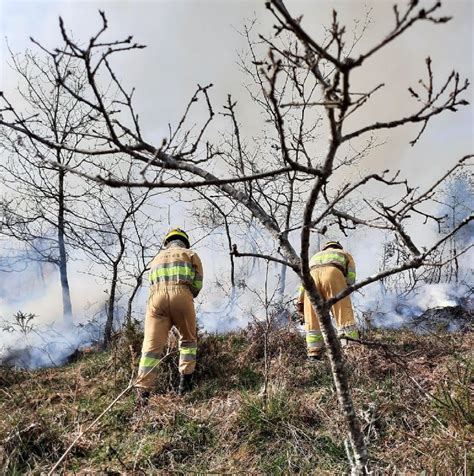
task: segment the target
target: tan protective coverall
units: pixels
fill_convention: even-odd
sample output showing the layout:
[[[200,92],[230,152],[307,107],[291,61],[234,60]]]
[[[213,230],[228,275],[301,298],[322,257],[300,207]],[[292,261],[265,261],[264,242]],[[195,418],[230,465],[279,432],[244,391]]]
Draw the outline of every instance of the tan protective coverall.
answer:
[[[179,348],[180,352],[179,367],[180,374],[192,374],[195,368],[197,346],[196,323],[196,317],[193,298],[197,296],[202,288],[203,272],[201,260],[195,252],[186,248],[178,241],[172,241],[165,250],[161,251],[151,262],[149,279],[150,283],[150,288],[145,320],[143,345],[136,387],[149,388],[153,386],[158,367],[158,363],[168,339],[169,332],[174,325],[180,334]]]
[[[329,248],[315,254],[310,261],[310,269],[311,275],[322,298],[326,301],[332,298],[355,282],[355,264],[351,255],[341,249]],[[298,299],[299,303],[304,303],[304,315],[308,356],[319,355],[324,347],[324,343],[317,314],[303,288],[301,286]],[[333,305],[331,309],[339,337],[344,335],[354,338],[359,336],[350,298],[348,295]]]

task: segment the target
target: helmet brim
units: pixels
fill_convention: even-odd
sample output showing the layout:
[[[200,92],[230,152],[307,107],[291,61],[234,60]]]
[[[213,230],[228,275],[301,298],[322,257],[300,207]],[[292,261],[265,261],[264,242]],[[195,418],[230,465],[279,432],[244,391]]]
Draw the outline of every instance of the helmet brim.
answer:
[[[166,245],[172,241],[178,240],[182,242],[187,248],[190,248],[190,243],[188,239],[187,240],[184,236],[176,235],[172,235],[174,236],[167,237],[164,241],[164,245]]]

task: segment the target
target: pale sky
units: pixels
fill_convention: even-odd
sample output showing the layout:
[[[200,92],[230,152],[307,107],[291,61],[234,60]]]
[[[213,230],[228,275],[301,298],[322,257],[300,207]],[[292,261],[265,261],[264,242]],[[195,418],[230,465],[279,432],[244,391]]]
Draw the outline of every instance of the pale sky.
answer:
[[[16,79],[7,66],[6,38],[15,53],[31,47],[30,35],[49,48],[60,44],[58,16],[63,16],[67,28],[77,40],[85,42],[101,24],[97,9],[105,10],[110,26],[109,39],[118,39],[133,35],[136,41],[148,45],[146,49],[125,56],[115,63],[115,70],[128,87],[136,86],[136,104],[145,133],[159,145],[169,122],[176,124],[198,83],[203,85],[211,82],[215,85],[210,95],[218,112],[230,92],[239,102],[239,118],[249,136],[258,132],[260,122],[254,104],[249,100],[243,84],[246,80],[238,66],[238,53],[245,50],[245,41],[239,33],[246,22],[256,17],[258,33],[270,34],[273,20],[264,7],[264,0],[243,1],[221,0],[208,1],[196,0],[103,1],[75,0],[52,1],[42,0],[0,0],[1,35],[0,90],[13,97]],[[387,83],[386,89],[374,99],[357,119],[363,125],[370,121],[397,119],[401,113],[413,111],[416,106],[410,98],[407,87],[417,85],[418,78],[425,77],[425,57],[430,55],[437,85],[443,82],[452,69],[458,70],[463,78],[474,79],[473,56],[473,1],[444,1],[442,13],[455,17],[445,26],[421,22],[382,53],[372,57],[364,70],[356,74],[353,83],[361,90],[368,90],[380,82]],[[474,151],[473,132],[474,119],[472,105],[454,113],[445,113],[431,121],[423,138],[414,149],[407,143],[416,136],[419,128],[410,126],[396,131],[380,133],[380,139],[388,143],[376,150],[365,163],[366,167],[401,169],[403,175],[420,185],[429,183],[464,155]],[[303,26],[318,39],[324,36],[323,25],[330,23],[332,7],[337,9],[343,22],[351,29],[355,20],[363,20],[368,9],[372,9],[372,22],[356,51],[363,51],[385,36],[393,25],[392,1],[345,1],[310,0],[286,2],[294,16],[304,14]],[[472,86],[465,98],[474,102]]]
[[[136,41],[147,45],[147,49],[124,56],[116,64],[116,70],[127,86],[137,86],[136,103],[145,130],[157,143],[165,133],[168,122],[176,123],[197,84],[213,83],[212,99],[217,110],[225,102],[228,92],[239,100],[239,113],[249,135],[258,127],[258,116],[242,85],[246,80],[237,65],[238,53],[245,50],[245,43],[239,32],[246,21],[252,18],[258,19],[257,31],[268,34],[273,21],[264,7],[264,0],[243,1],[219,0],[210,1],[194,0],[105,1],[73,0],[54,1],[0,0],[2,48],[0,79],[2,88],[8,95],[15,85],[15,79],[6,65],[5,36],[15,53],[31,47],[30,36],[50,47],[59,43],[58,16],[63,16],[66,26],[76,39],[86,41],[99,25],[98,8],[106,11],[110,28],[108,38],[115,39],[133,34]],[[464,77],[473,78],[473,1],[444,1],[443,14],[455,17],[446,26],[421,23],[367,63],[367,67],[355,75],[354,83],[362,89],[368,89],[380,82],[388,83],[386,89],[375,98],[358,119],[362,124],[366,121],[394,119],[401,113],[416,107],[409,97],[407,86],[416,86],[418,79],[425,76],[425,59],[428,54],[432,57],[434,72],[439,84],[454,67]],[[415,175],[420,184],[440,173],[461,156],[473,151],[473,109],[471,105],[454,114],[447,113],[431,121],[423,140],[414,149],[407,144],[416,134],[417,128],[407,127],[398,131],[380,133],[380,140],[387,141],[387,145],[377,150],[369,160],[366,166],[401,168],[408,176]],[[332,8],[336,8],[350,31],[354,20],[363,20],[367,10],[372,8],[372,22],[357,51],[362,51],[386,34],[393,25],[392,1],[346,1],[310,0],[286,2],[295,15],[304,14],[303,25],[318,39],[324,34],[323,25],[330,21]],[[472,87],[467,96],[471,102],[474,98]]]
[[[2,52],[0,67],[1,90],[13,98],[17,79],[7,65],[8,56],[5,37],[14,52],[36,47],[29,41],[30,35],[50,49],[61,44],[57,17],[63,16],[66,27],[77,41],[85,43],[101,24],[98,9],[105,10],[109,23],[108,39],[115,40],[133,35],[135,41],[147,45],[146,49],[122,55],[114,62],[115,71],[128,88],[136,86],[135,105],[140,115],[142,128],[148,138],[158,145],[167,133],[168,122],[176,125],[197,84],[214,83],[210,96],[216,112],[221,111],[229,93],[238,100],[238,116],[248,140],[261,131],[261,115],[243,87],[248,81],[238,66],[238,54],[246,51],[246,42],[240,33],[252,18],[257,20],[255,32],[270,35],[273,19],[264,6],[265,0],[238,1],[224,0],[150,0],[146,1],[124,0],[66,0],[58,1],[36,0],[0,0]],[[362,69],[354,73],[352,83],[359,91],[367,91],[383,81],[387,85],[352,120],[351,126],[357,128],[372,122],[396,119],[418,107],[406,89],[410,86],[417,88],[419,78],[426,78],[425,57],[431,55],[436,87],[442,83],[453,69],[459,71],[462,78],[474,79],[473,50],[474,1],[445,1],[440,14],[454,16],[450,23],[441,25],[421,21],[382,52],[373,56]],[[474,108],[470,105],[462,108],[456,113],[446,112],[431,120],[421,141],[413,148],[409,144],[420,128],[411,125],[395,130],[379,132],[378,140],[386,144],[374,150],[353,173],[368,170],[399,169],[412,185],[426,186],[447,170],[461,157],[474,151]],[[287,6],[295,16],[303,14],[303,26],[317,39],[324,37],[324,25],[331,23],[333,7],[338,10],[341,21],[352,31],[356,21],[362,22],[369,10],[371,21],[366,32],[353,53],[353,57],[365,51],[385,36],[394,25],[392,1],[328,0],[309,0],[305,1],[287,1]],[[216,116],[210,136],[224,127],[222,117]],[[472,104],[474,97],[472,85],[465,96]],[[420,3],[430,7],[435,0],[425,0]],[[172,219],[183,220],[179,209]]]

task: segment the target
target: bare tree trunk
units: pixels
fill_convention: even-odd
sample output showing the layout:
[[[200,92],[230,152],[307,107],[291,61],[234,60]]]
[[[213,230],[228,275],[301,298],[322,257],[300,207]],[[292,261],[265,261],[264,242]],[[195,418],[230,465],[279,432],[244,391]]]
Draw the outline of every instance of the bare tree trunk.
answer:
[[[286,264],[281,264],[280,278],[279,282],[278,293],[280,302],[281,301],[283,301],[284,296],[286,288],[286,284],[287,268],[288,268]]]
[[[104,340],[103,344],[104,348],[107,348],[111,342],[114,318],[114,310],[116,297],[116,293],[118,281],[119,266],[125,251],[125,240],[123,236],[126,219],[124,220],[119,229],[118,238],[119,236],[120,249],[118,254],[112,264],[112,278],[110,288],[110,293],[107,308],[107,318],[104,333]]]
[[[64,237],[65,231],[64,229],[65,225],[64,211],[65,213],[64,194],[64,179],[65,173],[64,169],[59,169],[58,174],[59,181],[58,186],[58,227],[57,231],[59,254],[59,259],[58,263],[62,293],[63,311],[63,318],[66,323],[72,323],[72,307],[67,269],[67,256]]]
[[[263,335],[264,341],[264,384],[262,394],[263,403],[265,410],[267,409],[268,397],[269,371],[270,373],[269,345],[270,332],[271,324],[271,317],[269,309],[270,302],[268,294],[268,275],[270,263],[268,261],[266,265],[266,270],[264,288],[265,321],[265,326]]]
[[[131,319],[133,306],[133,302],[138,292],[142,285],[143,280],[143,276],[146,271],[145,267],[142,272],[141,272],[139,276],[137,276],[135,285],[130,296],[128,300],[127,305],[126,323],[130,325]]]
[[[343,411],[343,415],[346,421],[348,427],[350,440],[354,456],[354,466],[352,469],[352,474],[367,474],[367,466],[368,460],[367,451],[363,436],[358,419],[356,415],[349,387],[347,375],[344,369],[344,358],[341,349],[340,343],[332,324],[329,310],[319,305],[320,299],[315,290],[306,288],[312,307],[317,310],[322,332],[328,352],[333,378],[339,403]]]
[[[301,277],[306,292],[315,311],[317,312],[324,341],[328,350],[329,358],[337,395],[348,430],[350,441],[354,456],[354,460],[351,464],[351,473],[355,475],[362,475],[367,474],[368,456],[364,439],[354,407],[347,376],[344,369],[344,359],[341,349],[340,342],[333,327],[329,308],[318,291],[314,280],[310,273],[309,258],[310,230],[309,226],[317,198],[323,186],[323,181],[317,179],[314,184],[305,207],[304,216],[304,226],[301,235]],[[329,148],[326,159],[326,164],[332,166],[339,144],[339,139],[336,135]],[[333,124],[334,118],[331,110],[329,116]]]
[[[104,336],[103,347],[107,349],[111,342],[113,326],[114,318],[114,311],[116,291],[117,287],[118,275],[118,265],[120,260],[114,262],[113,269],[112,278],[110,288],[110,292],[108,301],[107,306],[107,318],[104,331]]]

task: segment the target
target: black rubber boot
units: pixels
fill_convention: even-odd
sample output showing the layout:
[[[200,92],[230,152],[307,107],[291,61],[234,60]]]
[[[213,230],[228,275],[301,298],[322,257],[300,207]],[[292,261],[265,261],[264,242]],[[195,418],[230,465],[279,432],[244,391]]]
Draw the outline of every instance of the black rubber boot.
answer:
[[[191,374],[186,375],[182,374],[181,373],[180,378],[178,393],[179,395],[183,395],[188,392],[192,390],[193,386],[193,375]]]
[[[142,409],[148,405],[149,400],[151,393],[150,391],[142,388],[136,388],[136,405],[137,409]]]
[[[307,357],[307,361],[310,362],[317,362],[321,361],[323,357],[323,353],[321,352],[320,354],[314,355],[308,355]]]

